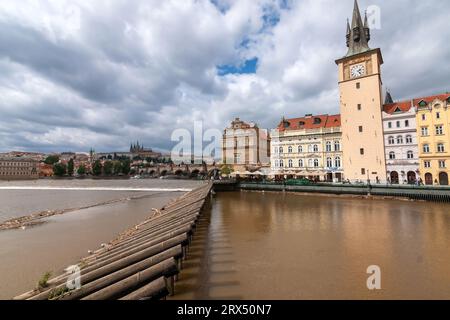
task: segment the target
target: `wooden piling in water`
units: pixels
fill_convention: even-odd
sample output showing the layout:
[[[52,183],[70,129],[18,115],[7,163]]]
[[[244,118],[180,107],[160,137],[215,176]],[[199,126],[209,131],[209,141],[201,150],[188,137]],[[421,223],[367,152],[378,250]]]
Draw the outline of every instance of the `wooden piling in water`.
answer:
[[[89,256],[82,259],[78,265],[81,270],[80,278],[81,288],[73,290],[69,290],[66,285],[69,274],[63,274],[49,280],[46,287],[30,291],[14,298],[18,300],[41,300],[50,299],[54,300],[99,299],[121,299],[125,300],[144,299],[160,299],[175,294],[175,283],[178,278],[178,274],[182,267],[182,260],[186,258],[188,252],[187,247],[191,241],[196,228],[196,224],[207,202],[213,185],[209,182],[203,186],[185,194],[158,211],[151,217],[139,225],[123,234],[117,239],[97,250]]]

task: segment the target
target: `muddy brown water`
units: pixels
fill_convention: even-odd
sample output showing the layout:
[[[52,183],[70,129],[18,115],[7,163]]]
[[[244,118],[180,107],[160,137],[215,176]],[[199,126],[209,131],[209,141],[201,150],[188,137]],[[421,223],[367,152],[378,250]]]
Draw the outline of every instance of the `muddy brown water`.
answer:
[[[209,219],[204,219],[197,234],[177,287],[176,299],[450,299],[450,205],[445,204],[391,200],[371,200],[275,193],[240,192],[218,193],[213,203]],[[371,291],[367,290],[367,267],[375,264],[381,268],[381,291]]]

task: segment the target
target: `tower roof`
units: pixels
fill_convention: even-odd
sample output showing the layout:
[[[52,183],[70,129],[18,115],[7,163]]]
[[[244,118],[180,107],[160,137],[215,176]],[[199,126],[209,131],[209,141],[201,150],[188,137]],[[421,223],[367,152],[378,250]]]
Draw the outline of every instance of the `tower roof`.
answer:
[[[347,41],[348,51],[345,57],[347,57],[364,52],[371,50],[368,44],[370,37],[370,30],[368,24],[367,13],[365,16],[364,25],[362,19],[357,0],[355,0],[354,5],[350,34],[348,33],[349,29],[347,22]]]

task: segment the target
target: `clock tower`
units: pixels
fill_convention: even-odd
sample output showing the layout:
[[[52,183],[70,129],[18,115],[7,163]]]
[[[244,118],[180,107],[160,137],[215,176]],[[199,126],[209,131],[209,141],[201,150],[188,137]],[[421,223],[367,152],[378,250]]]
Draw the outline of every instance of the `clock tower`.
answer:
[[[369,48],[370,32],[366,15],[363,24],[357,1],[355,0],[351,27],[347,20],[347,29],[346,40],[348,51],[346,55],[336,61],[339,74],[340,107],[342,131],[344,178],[354,182],[359,180],[365,182],[369,179],[373,183],[378,179],[382,182],[386,182],[386,166],[382,118],[382,93],[381,66],[383,62],[381,50]]]

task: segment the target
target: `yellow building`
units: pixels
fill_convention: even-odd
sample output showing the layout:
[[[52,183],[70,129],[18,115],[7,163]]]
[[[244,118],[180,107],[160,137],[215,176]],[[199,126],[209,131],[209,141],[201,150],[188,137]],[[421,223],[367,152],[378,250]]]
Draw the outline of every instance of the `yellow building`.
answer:
[[[444,94],[424,98],[414,99],[413,103],[416,110],[416,117],[419,142],[420,176],[426,185],[449,185],[450,165],[450,94]]]
[[[381,67],[383,60],[380,49],[371,49],[368,44],[370,39],[370,31],[367,20],[367,14],[363,23],[358,5],[356,1],[353,13],[352,24],[347,23],[347,42],[348,52],[343,58],[336,60],[338,71],[342,130],[343,158],[344,174],[345,178],[353,182],[362,181],[386,181],[386,170],[385,149],[383,133],[382,112],[382,94]]]

